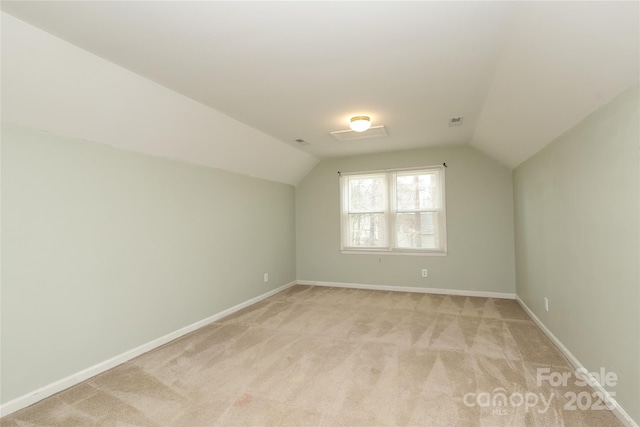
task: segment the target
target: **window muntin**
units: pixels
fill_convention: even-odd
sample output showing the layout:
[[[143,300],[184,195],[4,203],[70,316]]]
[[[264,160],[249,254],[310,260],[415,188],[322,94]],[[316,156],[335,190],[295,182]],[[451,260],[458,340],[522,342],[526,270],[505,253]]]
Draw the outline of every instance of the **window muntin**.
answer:
[[[390,170],[379,172],[341,174],[342,248],[343,252],[385,252],[423,254],[446,254],[446,237],[444,191],[444,167],[439,166],[408,170]]]

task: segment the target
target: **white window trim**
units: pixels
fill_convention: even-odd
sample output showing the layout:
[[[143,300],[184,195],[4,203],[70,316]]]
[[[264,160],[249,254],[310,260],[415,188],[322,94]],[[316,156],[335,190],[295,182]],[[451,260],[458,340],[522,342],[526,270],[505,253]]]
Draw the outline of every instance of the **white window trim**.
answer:
[[[340,199],[340,235],[341,253],[348,254],[428,256],[447,256],[446,217],[446,198],[445,165],[430,166],[378,170],[349,172],[341,172],[339,181]],[[399,172],[412,172],[433,171],[438,170],[440,203],[441,208],[436,211],[440,212],[438,226],[438,237],[441,242],[441,247],[437,249],[411,249],[394,247],[396,243],[395,218],[397,211],[395,207],[396,200],[395,187],[396,180],[392,178]],[[353,176],[380,175],[385,174],[386,204],[385,215],[387,222],[387,247],[377,248],[345,247],[344,243],[348,238],[348,231],[347,218],[349,213],[347,208],[348,204],[348,193],[345,189],[346,177]]]

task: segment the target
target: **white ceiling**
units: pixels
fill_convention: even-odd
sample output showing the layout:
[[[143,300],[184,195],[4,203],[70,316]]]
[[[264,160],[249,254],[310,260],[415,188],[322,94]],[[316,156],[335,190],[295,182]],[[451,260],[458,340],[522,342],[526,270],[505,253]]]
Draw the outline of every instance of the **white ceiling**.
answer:
[[[444,145],[471,144],[512,168],[639,79],[639,2],[176,2],[149,1],[145,2],[20,2],[2,1],[2,10],[22,20],[234,118],[285,143],[298,147],[294,140],[301,137],[312,144],[301,148],[314,156],[323,157]],[[328,132],[346,129],[349,116],[371,114],[374,125],[385,124],[390,135],[386,137],[338,143]],[[447,127],[449,117],[465,116],[462,127]]]

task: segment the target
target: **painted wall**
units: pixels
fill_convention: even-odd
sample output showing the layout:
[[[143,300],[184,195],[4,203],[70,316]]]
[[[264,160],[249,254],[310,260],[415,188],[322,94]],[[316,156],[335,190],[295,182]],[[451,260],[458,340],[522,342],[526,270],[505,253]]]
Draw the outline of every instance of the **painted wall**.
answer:
[[[514,171],[517,290],[519,296],[587,369],[597,372],[601,367],[618,374],[619,385],[607,389],[616,392],[619,403],[636,421],[640,421],[640,314],[639,240],[640,235],[639,174],[639,93],[637,85],[619,96],[529,159]],[[549,313],[544,310],[543,297],[549,297]]]
[[[14,126],[2,125],[2,237],[1,362],[3,403],[294,280],[295,276],[294,186],[121,150],[104,145],[73,140]],[[269,283],[263,283],[263,273],[269,273]]]
[[[328,159],[321,161],[300,183],[296,189],[297,278],[301,280],[339,282],[511,293],[515,293],[514,249],[511,171],[470,147],[460,146],[451,148],[437,148]],[[445,162],[449,166],[446,170],[446,193],[448,256],[411,256],[344,254],[340,253],[339,181],[337,171],[356,171],[436,165]],[[421,268],[428,268],[428,278],[421,278]]]

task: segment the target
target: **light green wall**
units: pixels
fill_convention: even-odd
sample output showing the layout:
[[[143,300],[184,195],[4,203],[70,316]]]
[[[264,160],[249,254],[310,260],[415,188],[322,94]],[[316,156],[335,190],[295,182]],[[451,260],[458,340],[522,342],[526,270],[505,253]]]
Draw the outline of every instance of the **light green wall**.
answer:
[[[640,316],[639,240],[640,235],[639,174],[639,92],[637,86],[622,94],[529,159],[514,171],[516,246],[517,294],[587,369],[596,371],[603,367],[619,376],[618,386],[609,389],[616,392],[618,401],[636,421],[640,421]],[[549,313],[544,310],[543,299],[549,297]]]
[[[327,159],[321,162],[303,180],[296,189],[297,251],[297,278],[303,280],[338,282],[496,292],[515,293],[514,250],[511,171],[470,147],[460,146],[451,148],[436,148]],[[446,195],[448,256],[409,256],[340,254],[339,172],[435,165],[447,162],[446,177]],[[421,278],[421,268],[428,268],[428,278]]]
[[[83,141],[74,141],[43,133],[10,126],[2,126],[2,266],[1,337],[2,403],[10,400],[287,283],[295,280],[295,228],[294,190],[292,186],[143,155]],[[265,272],[269,273],[269,283],[262,282]]]

